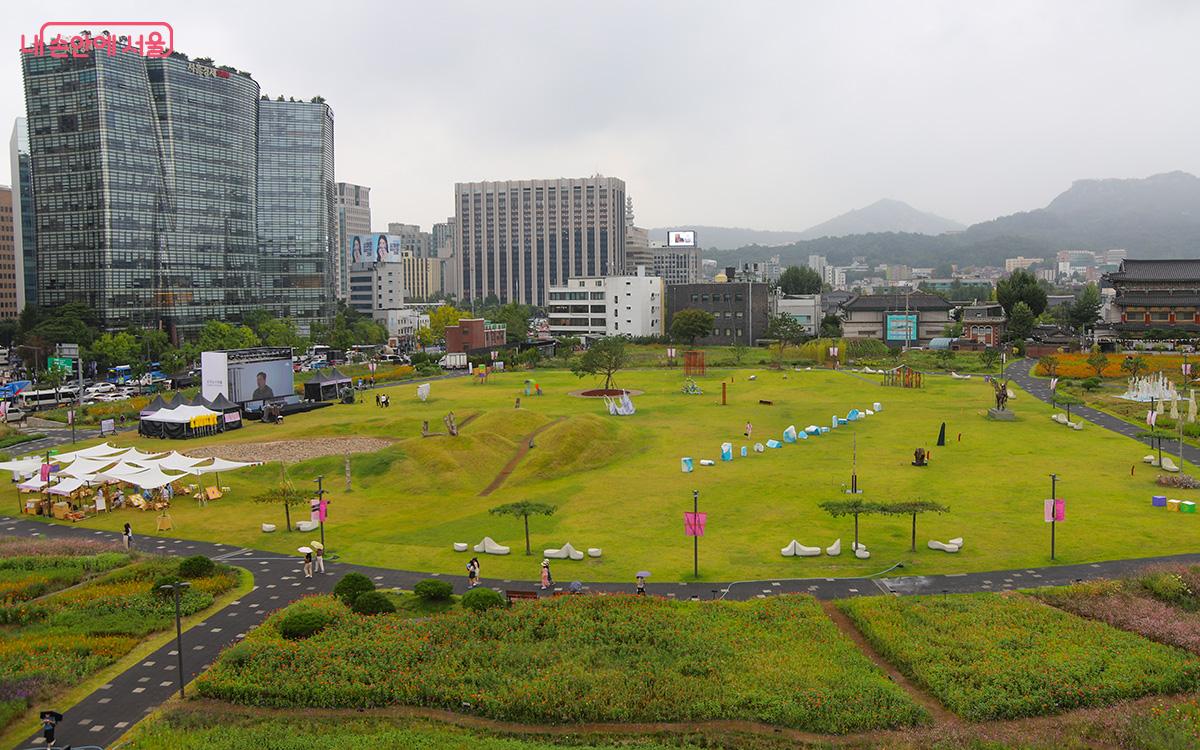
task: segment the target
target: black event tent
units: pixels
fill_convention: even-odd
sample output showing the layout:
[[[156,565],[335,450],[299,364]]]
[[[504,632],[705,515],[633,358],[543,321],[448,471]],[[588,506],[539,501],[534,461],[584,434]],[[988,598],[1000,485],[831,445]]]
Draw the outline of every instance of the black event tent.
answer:
[[[351,379],[341,373],[334,367],[328,374],[316,370],[312,376],[304,385],[304,396],[307,401],[328,401],[337,399],[340,388],[351,383]]]

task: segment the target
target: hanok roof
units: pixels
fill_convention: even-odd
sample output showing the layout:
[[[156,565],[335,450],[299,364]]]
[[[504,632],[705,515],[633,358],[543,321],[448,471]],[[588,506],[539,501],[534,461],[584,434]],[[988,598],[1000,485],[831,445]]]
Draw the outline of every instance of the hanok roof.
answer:
[[[1193,306],[1200,305],[1200,294],[1190,290],[1180,293],[1164,290],[1160,292],[1126,292],[1118,294],[1113,302],[1118,305],[1129,306]]]
[[[1121,262],[1120,269],[1108,275],[1109,280],[1115,282],[1145,282],[1152,281],[1190,283],[1200,284],[1200,259],[1145,260],[1139,259],[1126,259]]]
[[[909,294],[857,295],[841,305],[844,310],[851,311],[901,311],[906,309],[914,311],[925,310],[949,310],[953,307],[948,301],[936,295],[925,293],[916,292]]]

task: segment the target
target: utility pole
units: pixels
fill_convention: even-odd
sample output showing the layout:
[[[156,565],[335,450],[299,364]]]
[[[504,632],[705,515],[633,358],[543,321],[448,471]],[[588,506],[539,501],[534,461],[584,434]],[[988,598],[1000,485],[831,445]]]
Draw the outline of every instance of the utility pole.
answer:
[[[698,579],[698,535],[693,535],[694,549],[694,577]],[[698,490],[693,490],[693,497],[694,505],[693,512],[693,523],[698,524]]]
[[[181,623],[181,607],[180,602],[181,590],[189,588],[191,583],[185,581],[179,581],[171,584],[160,586],[160,590],[172,590],[175,608],[175,615],[177,630],[177,662],[180,699],[184,698],[184,687],[186,679],[184,674]]]

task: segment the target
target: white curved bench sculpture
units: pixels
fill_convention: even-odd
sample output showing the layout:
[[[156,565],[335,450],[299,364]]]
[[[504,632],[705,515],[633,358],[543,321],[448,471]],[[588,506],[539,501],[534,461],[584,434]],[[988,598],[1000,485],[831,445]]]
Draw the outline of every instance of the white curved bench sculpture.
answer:
[[[300,521],[296,523],[296,529],[302,532],[308,532],[316,530],[319,526],[319,522],[313,521]]]
[[[841,552],[841,542],[840,537],[830,546],[825,550],[826,554],[830,556],[839,556]]]
[[[946,544],[936,540],[929,540],[928,545],[929,549],[937,550],[949,553],[957,553],[961,549],[957,546],[952,544]]]
[[[587,553],[588,556],[594,558],[598,558],[602,556],[602,548],[588,548]]]
[[[464,543],[454,542],[453,547],[454,551],[459,552],[466,552],[469,546],[468,543]]]
[[[869,559],[870,554],[865,545],[852,543],[852,547],[856,558],[861,559]]]
[[[584,552],[575,549],[569,542],[557,549],[545,549],[543,552],[545,558],[563,559],[580,560],[584,559]]]
[[[810,547],[800,544],[797,540],[793,540],[787,546],[781,549],[781,554],[786,557],[799,556],[804,557],[819,556],[822,550],[818,547]]]
[[[474,551],[488,554],[499,555],[506,555],[510,553],[510,548],[507,546],[500,545],[494,541],[491,537],[485,537],[480,543],[474,546]]]
[[[276,527],[274,524],[265,523],[261,524],[262,533],[270,533],[276,531]]]
[[[956,537],[948,540],[948,544],[958,547],[960,551],[963,546],[963,537]]]
[[[1179,472],[1180,468],[1176,465],[1173,462],[1169,457],[1165,456],[1163,458],[1161,467],[1164,471],[1172,473]]]

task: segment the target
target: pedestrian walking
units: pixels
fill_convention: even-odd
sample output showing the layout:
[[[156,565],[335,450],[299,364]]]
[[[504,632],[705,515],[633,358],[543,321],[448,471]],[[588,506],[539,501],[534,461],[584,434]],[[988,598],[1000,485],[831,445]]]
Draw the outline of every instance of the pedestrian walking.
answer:
[[[52,747],[55,741],[56,720],[47,713],[43,715],[42,722],[42,731],[46,748]]]
[[[750,438],[752,433],[752,423],[748,420],[745,425],[744,435],[746,438]]]
[[[375,396],[375,400],[377,407],[382,405],[381,402],[381,395],[377,393]]]
[[[305,553],[303,568],[305,578],[313,578],[313,555],[311,551]]]
[[[131,526],[130,522],[125,522],[123,530],[123,539],[125,548],[128,552],[132,550],[132,538],[133,538]]]
[[[325,574],[325,567],[324,562],[325,552],[323,546],[319,543],[314,543],[313,546],[315,549],[315,572]]]
[[[636,594],[639,596],[644,596],[646,593],[645,582],[645,578],[642,576],[636,576]]]
[[[477,557],[474,557],[467,563],[468,588],[471,589],[479,585],[478,576],[479,578],[480,563]]]
[[[553,584],[553,580],[548,559],[543,559],[541,566],[541,586],[542,590],[548,590]]]

